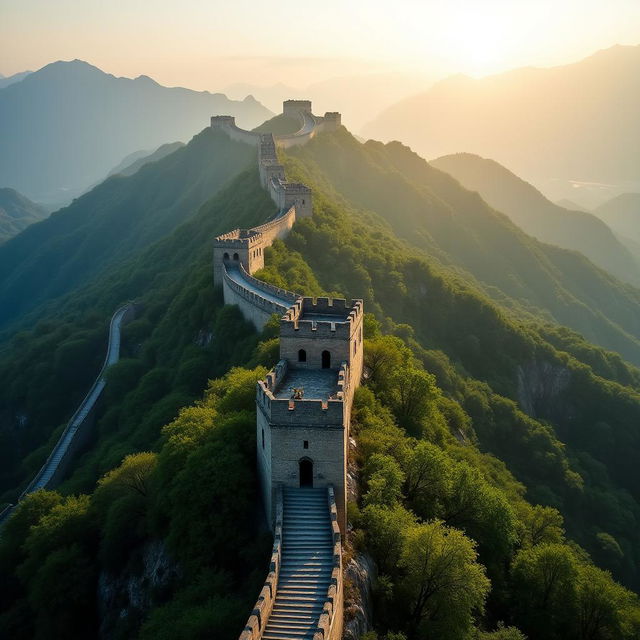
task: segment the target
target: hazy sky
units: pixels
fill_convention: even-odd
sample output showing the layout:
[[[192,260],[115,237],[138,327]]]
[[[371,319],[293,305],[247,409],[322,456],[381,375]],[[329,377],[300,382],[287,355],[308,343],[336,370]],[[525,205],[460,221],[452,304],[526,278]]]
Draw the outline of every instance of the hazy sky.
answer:
[[[163,84],[215,90],[237,81],[264,85],[278,82],[302,86],[334,76],[389,71],[404,71],[433,77],[458,72],[480,75],[526,65],[548,66],[571,62],[614,44],[640,44],[640,0],[324,0],[312,3],[307,0],[224,0],[0,0],[0,72],[6,75],[27,69],[36,69],[53,60],[80,58],[120,76],[150,75]]]

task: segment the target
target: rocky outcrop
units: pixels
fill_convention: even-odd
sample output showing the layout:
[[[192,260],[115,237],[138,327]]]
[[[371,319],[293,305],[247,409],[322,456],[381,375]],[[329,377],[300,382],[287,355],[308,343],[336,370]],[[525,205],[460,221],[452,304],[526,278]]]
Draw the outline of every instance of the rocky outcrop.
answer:
[[[359,640],[363,634],[373,629],[373,607],[372,592],[377,574],[376,568],[372,558],[367,554],[358,552],[348,563],[345,570],[345,591],[343,640]]]
[[[552,414],[556,414],[560,411],[566,413],[567,407],[562,407],[561,395],[570,383],[571,373],[567,367],[546,361],[533,360],[517,367],[517,395],[520,406],[527,414],[535,418]]]
[[[117,631],[136,629],[150,609],[162,600],[162,593],[166,594],[179,577],[179,569],[167,552],[164,543],[157,539],[144,545],[139,553],[132,558],[126,568],[117,574],[101,572],[98,581],[98,598],[100,626],[99,636],[105,640],[115,636]]]

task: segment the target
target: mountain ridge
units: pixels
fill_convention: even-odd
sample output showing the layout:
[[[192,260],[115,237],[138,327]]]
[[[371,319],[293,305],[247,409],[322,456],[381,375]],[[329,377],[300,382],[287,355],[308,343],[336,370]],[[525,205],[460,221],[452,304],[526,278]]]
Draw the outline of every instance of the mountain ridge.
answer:
[[[640,166],[640,150],[629,141],[639,139],[640,130],[634,115],[640,108],[640,91],[635,80],[640,70],[640,45],[616,47],[601,51],[580,61],[559,67],[517,69],[480,79],[456,78],[437,83],[428,91],[398,103],[383,113],[363,130],[367,136],[387,141],[395,139],[410,145],[425,157],[436,157],[461,152],[468,152],[494,159],[539,187],[552,201],[564,198],[577,199],[584,190],[574,188],[577,180],[611,184],[611,195],[639,181],[633,167]]]
[[[430,164],[450,174],[468,189],[478,192],[487,203],[497,210],[506,214],[524,231],[544,242],[580,252],[597,265],[613,274],[620,280],[638,287],[640,283],[640,265],[637,258],[617,239],[609,227],[595,214],[564,208],[551,202],[537,189],[494,160],[483,158],[474,154],[460,153],[431,160]]]
[[[0,90],[0,136],[3,140],[0,156],[0,181],[39,201],[50,202],[67,202],[98,181],[127,154],[144,148],[156,148],[169,140],[187,141],[202,128],[211,115],[219,113],[234,115],[243,126],[252,127],[268,118],[272,113],[254,100],[232,101],[220,94],[165,87],[146,77],[135,79],[116,77],[80,60],[54,62],[29,75],[21,81]]]

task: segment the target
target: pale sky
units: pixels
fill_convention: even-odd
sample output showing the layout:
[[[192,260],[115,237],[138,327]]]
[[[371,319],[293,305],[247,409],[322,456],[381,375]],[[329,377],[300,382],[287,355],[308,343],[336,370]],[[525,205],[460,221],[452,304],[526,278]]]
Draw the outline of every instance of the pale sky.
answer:
[[[8,75],[27,69],[35,70],[52,61],[81,58],[116,76],[134,77],[145,73],[164,85],[216,90],[236,81],[265,85],[279,82],[300,87],[335,76],[395,71],[437,77],[460,72],[479,76],[521,66],[552,66],[578,60],[598,50],[617,44],[640,44],[640,0],[323,0],[317,3],[306,0],[179,0],[0,0],[0,73]]]

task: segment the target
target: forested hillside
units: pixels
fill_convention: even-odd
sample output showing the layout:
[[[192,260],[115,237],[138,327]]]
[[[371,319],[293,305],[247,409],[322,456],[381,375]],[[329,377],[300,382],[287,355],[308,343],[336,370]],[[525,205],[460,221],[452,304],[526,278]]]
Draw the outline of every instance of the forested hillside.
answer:
[[[42,303],[67,293],[91,281],[106,267],[130,256],[165,236],[196,213],[200,206],[215,194],[222,185],[248,166],[255,156],[256,151],[208,128],[193,138],[188,145],[151,164],[144,165],[130,177],[114,175],[74,202],[0,247],[0,329],[18,320],[22,315]]]
[[[513,307],[518,314],[529,313],[573,328],[590,341],[620,353],[627,360],[640,365],[640,291],[617,280],[591,263],[582,255],[539,242],[524,233],[504,215],[491,208],[476,194],[465,189],[452,177],[433,167],[408,148],[398,143],[383,144],[373,141],[361,144],[344,129],[338,135],[323,137],[297,151],[296,155],[308,162],[316,181],[322,181],[355,206],[376,212],[387,222],[395,233],[442,263],[463,271],[463,278],[475,278],[486,294],[498,302]]]
[[[608,271],[623,282],[631,283],[636,287],[640,285],[640,253],[633,254],[596,215],[578,210],[565,208],[551,202],[534,187],[495,161],[466,153],[459,153],[429,161],[431,165],[453,176],[467,189],[478,192],[487,203],[497,210],[508,215],[512,221],[527,233],[544,242],[580,252],[598,266]]]
[[[635,466],[640,443],[640,371],[568,329],[541,320],[541,310],[553,313],[580,277],[597,279],[601,294],[633,313],[635,294],[576,255],[535,242],[473,194],[399,145],[359,144],[344,130],[324,135],[283,158],[288,176],[314,188],[314,218],[298,222],[286,242],[274,244],[258,277],[301,293],[362,297],[368,312],[365,329],[368,377],[354,407],[355,459],[361,481],[361,497],[351,508],[353,550],[371,553],[382,575],[375,593],[375,623],[380,638],[419,638],[520,640],[519,629],[532,639],[635,638],[640,631],[639,598],[615,582],[605,570],[632,589],[640,586],[640,486]],[[11,499],[44,458],[55,434],[90,378],[91,357],[97,370],[109,316],[122,300],[137,298],[143,311],[125,330],[125,357],[111,372],[94,442],[59,491],[27,497],[7,525],[0,548],[0,625],[16,639],[66,633],[68,637],[161,638],[236,637],[263,580],[269,551],[268,535],[261,536],[254,466],[255,382],[277,358],[278,339],[270,326],[259,337],[233,308],[223,308],[211,279],[211,239],[216,233],[268,219],[274,209],[253,168],[239,175],[171,234],[126,259],[108,266],[87,285],[50,304],[44,320],[13,338],[0,355],[0,428],[4,498]],[[450,570],[429,599],[421,598],[425,577],[417,569],[433,549]],[[487,296],[489,275],[514,289]],[[165,577],[154,583],[146,569],[155,561],[162,565]],[[514,311],[524,304],[523,290],[539,295],[519,317]],[[495,270],[481,271],[481,259],[491,254],[499,263]],[[596,311],[582,305],[594,328]],[[555,289],[549,300],[541,295],[547,286]],[[501,620],[509,627],[492,633]]]

